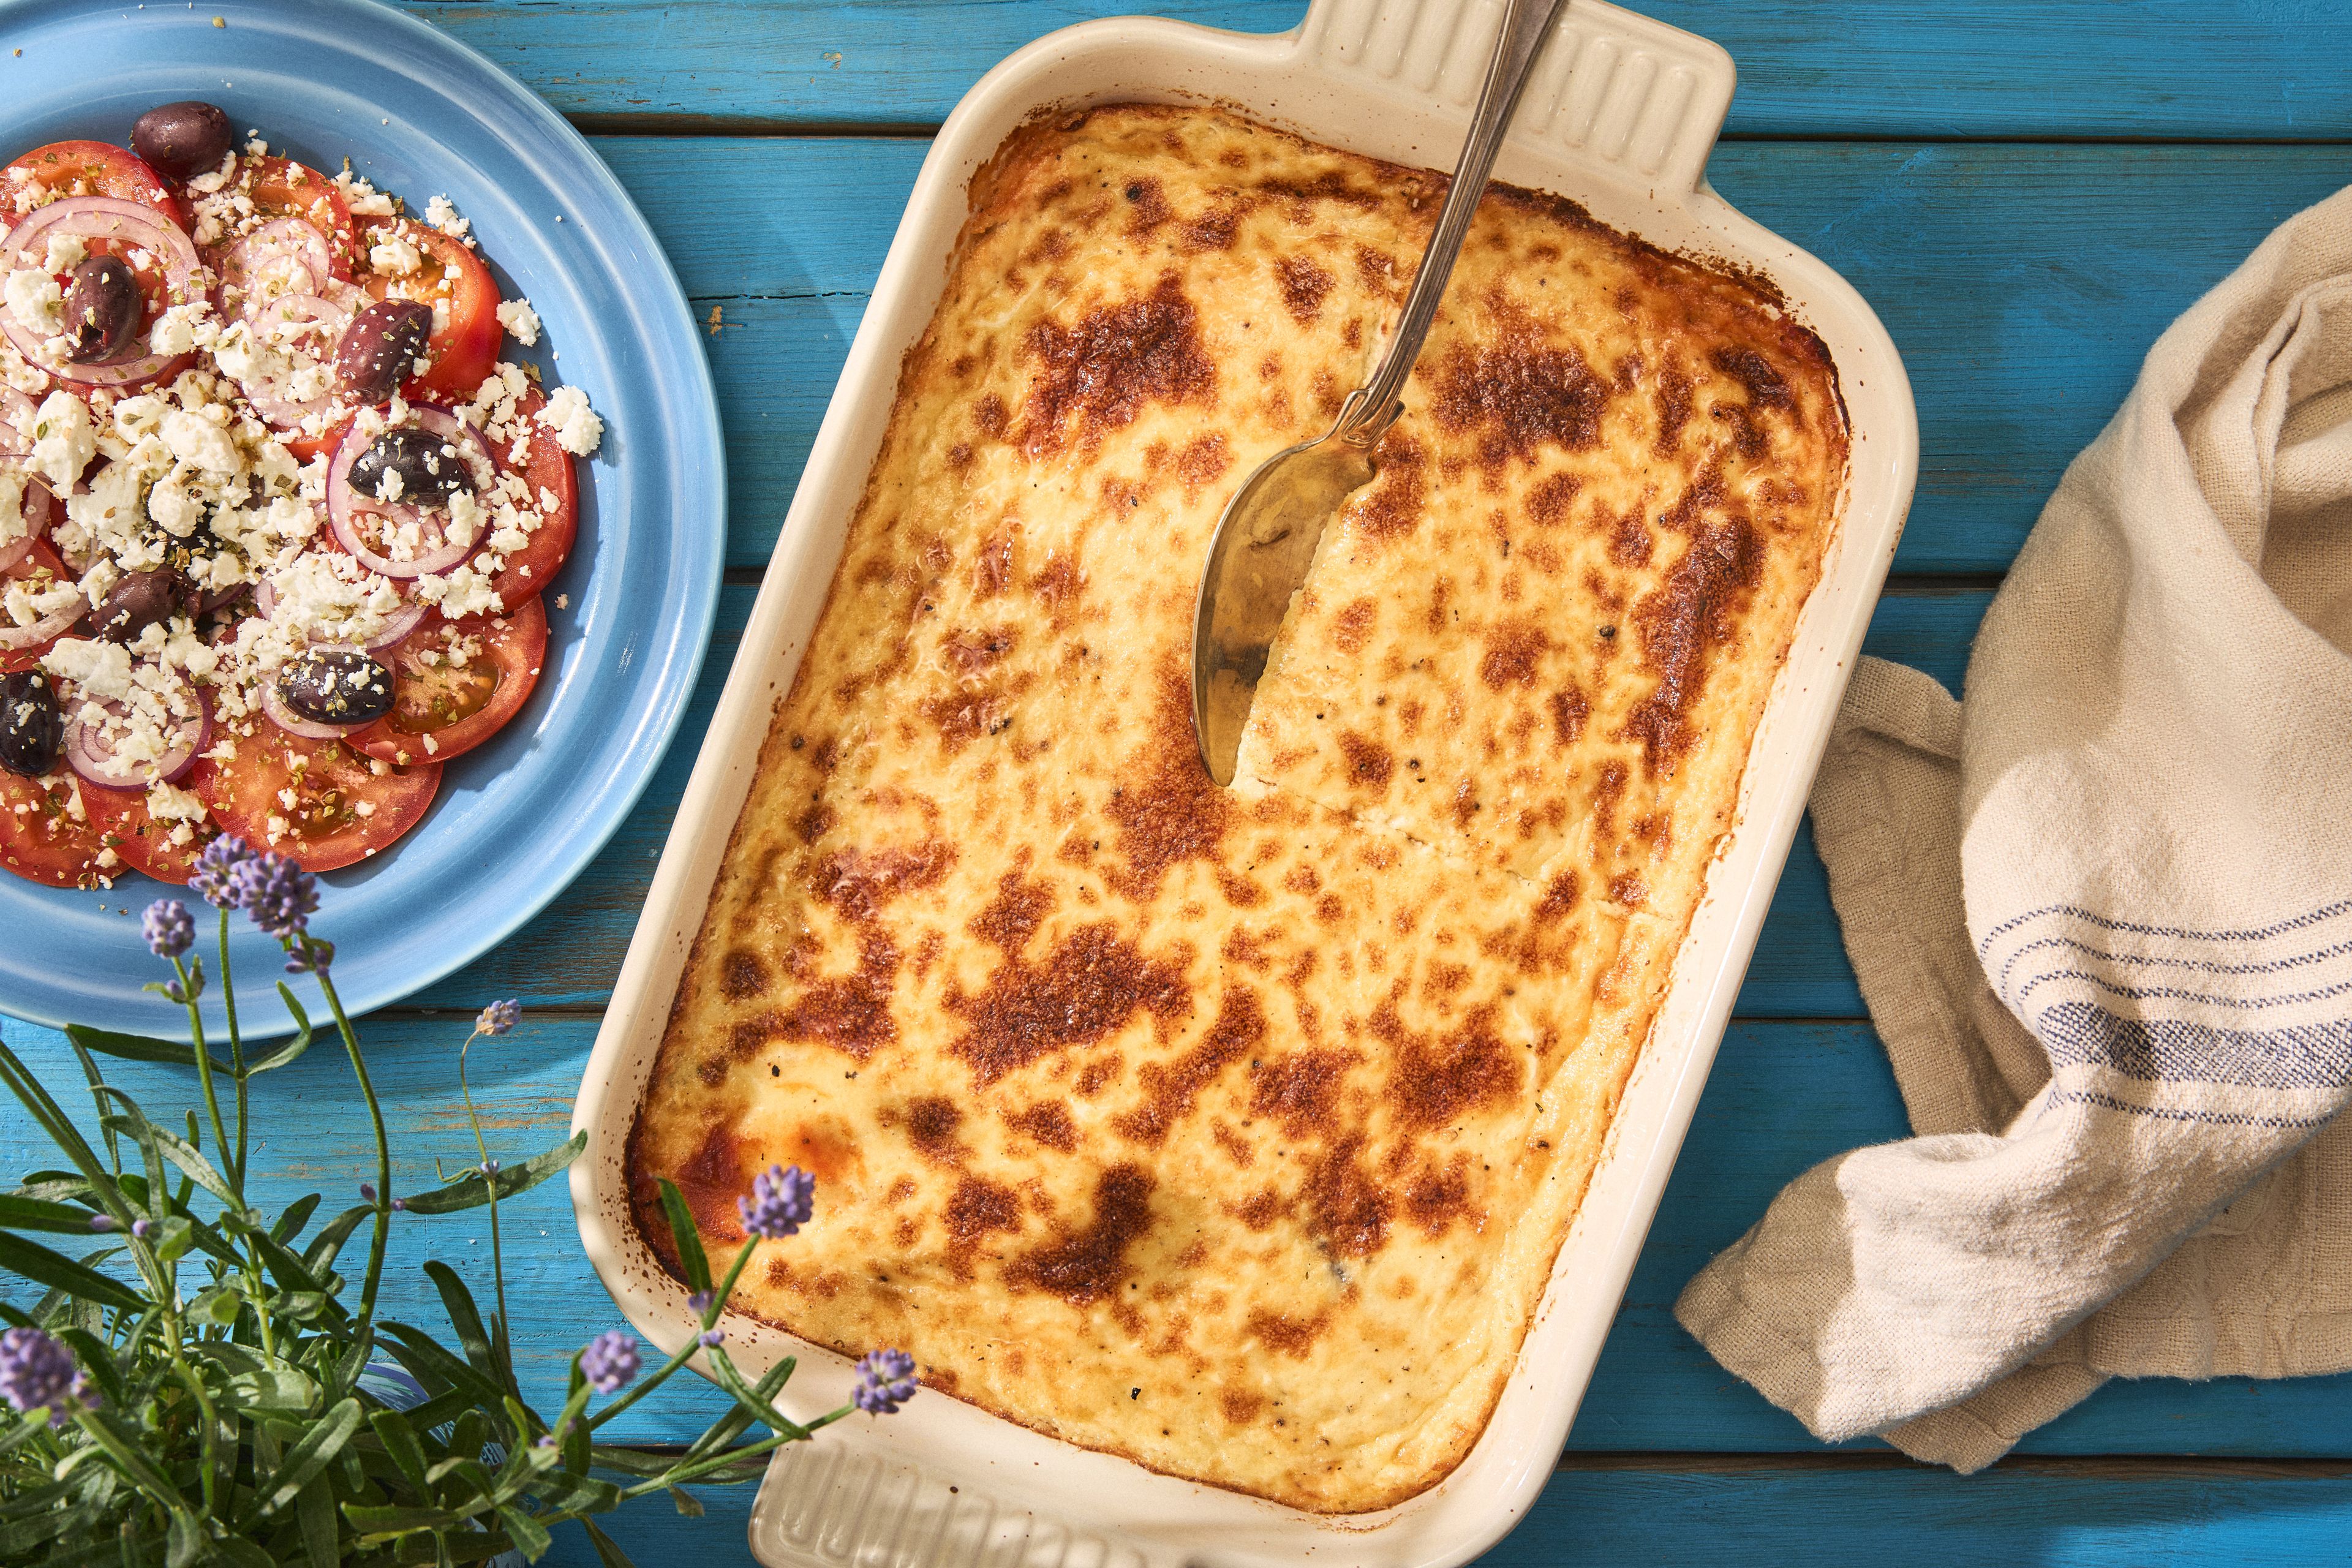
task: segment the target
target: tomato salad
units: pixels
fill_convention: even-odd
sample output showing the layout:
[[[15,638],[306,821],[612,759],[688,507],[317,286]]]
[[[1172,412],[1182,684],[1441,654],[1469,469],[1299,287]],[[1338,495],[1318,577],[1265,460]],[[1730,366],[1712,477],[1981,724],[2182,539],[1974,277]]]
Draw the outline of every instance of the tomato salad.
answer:
[[[506,338],[535,345],[541,323],[526,300],[503,300],[464,219],[439,195],[418,216],[345,168],[333,175],[272,154],[257,135],[238,146],[220,109],[189,101],[153,109],[133,126],[129,148],[80,140],[31,150],[0,172],[0,867],[51,886],[109,886],[125,868],[180,884],[210,838],[229,832],[321,872],[381,853],[425,815],[447,762],[488,741],[522,708],[542,668],[549,626],[541,597],[571,552],[576,523],[575,461],[598,447],[603,425],[576,387],[542,388],[536,370],[501,360]]]

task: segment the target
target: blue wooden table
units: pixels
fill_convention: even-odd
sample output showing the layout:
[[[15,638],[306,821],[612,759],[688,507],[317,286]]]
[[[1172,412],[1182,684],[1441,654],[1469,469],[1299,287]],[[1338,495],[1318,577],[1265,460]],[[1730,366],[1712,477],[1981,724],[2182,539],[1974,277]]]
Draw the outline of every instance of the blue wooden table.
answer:
[[[1914,377],[1924,448],[1918,496],[1870,647],[1957,682],[1979,615],[2066,461],[2107,419],[2155,333],[2285,216],[2352,179],[2352,9],[2338,0],[1781,0],[1768,5],[1647,0],[1654,14],[1720,40],[1740,63],[1741,88],[1709,177],[1732,202],[1842,269],[1885,319]],[[473,1058],[491,1133],[516,1154],[561,1137],[579,1074],[698,742],[818,420],[931,131],[966,87],[1004,53],[1054,26],[1125,8],[1116,0],[408,0],[409,8],[497,58],[588,131],[660,232],[709,331],[734,495],[721,624],[693,712],[631,823],[566,897],[492,956],[368,1024],[409,1175],[472,1157],[458,1106],[453,1049],[484,1000],[520,994],[527,1023]],[[1916,1467],[1874,1442],[1828,1449],[1717,1368],[1671,1321],[1671,1300],[1699,1263],[1751,1223],[1777,1186],[1824,1155],[1905,1132],[1900,1104],[1841,948],[1811,840],[1799,842],[1714,1077],[1560,1467],[1539,1506],[1489,1563],[1878,1563],[1920,1554],[2000,1563],[2299,1563],[2341,1557],[2352,1541],[2352,1379],[2112,1385],[1975,1479]],[[555,1389],[570,1349],[618,1318],[582,1258],[560,1184],[508,1210],[529,1377]],[[320,1051],[271,1082],[261,1112],[278,1191],[350,1191],[373,1159],[338,1057]],[[707,1494],[708,1518],[644,1512],[614,1531],[646,1568],[743,1561],[748,1492]],[[698,1384],[637,1406],[625,1436],[656,1445],[698,1431],[717,1404]],[[1303,0],[1189,0],[1172,15],[1265,32],[1295,24]],[[72,1074],[58,1036],[1,1019],[0,1035],[53,1073]],[[460,1218],[428,1233],[460,1268],[480,1258],[487,1236]],[[393,1307],[421,1321],[433,1311],[412,1251]],[[19,1118],[0,1121],[0,1158],[31,1153]],[[592,1563],[585,1540],[565,1533],[551,1562]],[[126,1083],[170,1104],[176,1086],[131,1071]]]

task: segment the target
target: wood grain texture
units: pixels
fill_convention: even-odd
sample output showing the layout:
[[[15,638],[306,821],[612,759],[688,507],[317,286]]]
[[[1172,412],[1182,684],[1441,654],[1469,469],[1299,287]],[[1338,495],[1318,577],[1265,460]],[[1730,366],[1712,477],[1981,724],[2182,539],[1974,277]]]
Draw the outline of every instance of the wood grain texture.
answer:
[[[1722,6],[1701,0],[1645,0],[1634,8],[1711,37],[1730,51],[1741,73],[1728,129],[1742,136],[2339,138],[2352,134],[2352,14],[2326,0],[2139,0],[2126,11],[2099,0],[1989,0],[1967,6],[1918,0],[1797,0],[1776,5]],[[540,0],[402,0],[520,77],[567,114],[805,127],[938,123],[973,81],[1013,48],[1069,23],[1143,11],[1241,31],[1279,32],[1306,13],[1298,0],[589,0],[555,8]]]
[[[2341,150],[2306,147],[2153,148],[2007,145],[1741,143],[1719,148],[1710,174],[1728,201],[1841,270],[1882,314],[1912,376],[1922,437],[1921,480],[1896,569],[1907,573],[1987,573],[2005,569],[2067,464],[2112,416],[2157,334],[2280,222],[2343,184],[2348,171]],[[677,260],[698,319],[719,309],[720,328],[707,338],[726,426],[732,497],[728,563],[742,568],[764,563],[924,152],[919,142],[845,137],[725,142],[696,138],[600,138],[597,142]]]
[[[1737,1022],[1727,1035],[1685,1149],[1570,1437],[1572,1451],[1818,1451],[1801,1426],[1722,1372],[1671,1320],[1671,1303],[1688,1276],[1756,1219],[1779,1186],[1817,1161],[1862,1144],[1902,1136],[1906,1129],[1882,1051],[1867,1025]],[[2146,1383],[2113,1385],[2026,1441],[2026,1453],[2336,1457],[2352,1449],[2352,1376],[2284,1382]],[[567,1356],[591,1335],[620,1321],[578,1245],[562,1182],[502,1205],[520,1367],[533,1395],[559,1400]],[[314,1189],[344,1205],[373,1173],[372,1138],[340,1052],[329,1042],[262,1084],[258,1123],[278,1141],[256,1157],[257,1199],[270,1208]],[[437,1019],[380,1016],[365,1025],[371,1064],[393,1131],[397,1191],[415,1192],[475,1157],[457,1092],[456,1055],[472,1008]],[[471,1074],[496,1157],[509,1163],[562,1139],[596,1024],[590,1017],[530,1015],[510,1037],[477,1043]],[[403,1216],[383,1296],[392,1316],[437,1325],[439,1308],[418,1267],[430,1255],[448,1260],[488,1297],[487,1217],[478,1210],[445,1217]],[[698,1380],[682,1379],[614,1424],[621,1440],[677,1443],[691,1436],[719,1405]],[[88,1099],[64,1092],[80,1078],[60,1035],[0,1019],[0,1034],[79,1114]],[[110,1063],[109,1077],[155,1113],[176,1112],[193,1086],[170,1069]],[[45,1162],[26,1117],[0,1116],[0,1170]]]

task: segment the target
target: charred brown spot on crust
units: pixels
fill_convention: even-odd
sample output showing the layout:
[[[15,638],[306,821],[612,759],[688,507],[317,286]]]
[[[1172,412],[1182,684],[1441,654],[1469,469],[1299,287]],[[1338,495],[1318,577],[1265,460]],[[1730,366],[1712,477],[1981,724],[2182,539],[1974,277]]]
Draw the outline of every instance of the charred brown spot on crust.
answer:
[[[1192,1111],[1200,1096],[1225,1069],[1264,1041],[1267,1029],[1260,999],[1255,990],[1238,986],[1228,990],[1206,1035],[1181,1056],[1166,1065],[1148,1061],[1139,1070],[1144,1103],[1114,1120],[1115,1130],[1134,1142],[1153,1145],[1163,1142],[1169,1131]]]
[[[1392,775],[1394,763],[1392,755],[1379,743],[1351,731],[1343,731],[1337,739],[1344,757],[1350,784],[1376,790],[1385,790]]]
[[[1308,1206],[1310,1233],[1335,1257],[1352,1258],[1374,1255],[1385,1246],[1394,1202],[1387,1188],[1361,1167],[1357,1159],[1364,1142],[1360,1133],[1349,1135],[1322,1151],[1312,1160],[1301,1194]]]
[[[1701,530],[1657,590],[1643,598],[1634,614],[1642,637],[1643,667],[1657,677],[1657,685],[1629,714],[1622,734],[1643,743],[1645,765],[1653,772],[1671,772],[1695,739],[1688,720],[1717,654],[1738,638],[1740,622],[1762,578],[1764,546],[1755,529],[1743,518]]]
[[[1646,899],[1646,885],[1637,874],[1627,872],[1612,878],[1610,887],[1612,900],[1628,908],[1641,905]]]
[[[954,1101],[944,1097],[933,1096],[913,1100],[904,1108],[903,1120],[909,1141],[925,1158],[938,1163],[953,1164],[963,1159],[965,1152],[957,1135],[964,1114]]]
[[[1024,877],[1027,858],[1024,853],[1016,868],[1000,877],[996,895],[967,926],[971,933],[997,947],[1009,959],[1017,958],[1046,915],[1051,912],[1055,900],[1050,884]]]
[[[975,429],[982,436],[992,441],[1002,441],[1008,428],[1009,412],[1003,397],[992,391],[979,398],[973,405],[972,414]]]
[[[794,826],[796,834],[805,844],[813,844],[835,825],[835,816],[831,807],[819,801],[813,804],[795,819]]]
[[[1338,613],[1334,619],[1333,642],[1339,651],[1349,656],[1360,653],[1368,641],[1377,616],[1377,603],[1369,595],[1353,601]]]
[[[811,867],[808,876],[812,896],[818,901],[831,906],[846,921],[867,921],[892,900],[908,891],[937,887],[958,858],[954,845],[940,840],[927,840],[908,848],[885,848],[868,851],[847,847],[821,856]]]
[[[1574,451],[1590,447],[1598,441],[1600,416],[1608,394],[1576,348],[1547,345],[1531,328],[1513,323],[1490,345],[1452,347],[1437,377],[1432,410],[1441,425],[1454,435],[1479,432],[1479,461],[1492,468],[1511,458],[1530,463],[1546,444]]]
[[[821,978],[806,985],[792,1006],[768,1012],[735,1026],[733,1044],[738,1055],[750,1055],[772,1039],[812,1041],[836,1048],[862,1062],[879,1046],[896,1040],[898,1031],[889,1005],[901,955],[892,942],[880,930],[868,926],[860,932],[858,966],[847,974]]]
[[[1179,247],[1188,253],[1225,250],[1232,247],[1236,234],[1240,215],[1233,209],[1218,209],[1204,213],[1181,226]]]
[[[1563,747],[1574,744],[1582,733],[1590,715],[1589,701],[1580,690],[1565,689],[1553,693],[1548,701],[1556,742]]]
[[[1006,624],[989,628],[960,630],[944,639],[941,646],[943,656],[960,670],[967,674],[975,674],[1001,661],[1015,644],[1017,634],[1015,628]]]
[[[1286,256],[1277,259],[1275,266],[1286,310],[1301,326],[1311,325],[1319,316],[1322,303],[1337,281],[1331,273],[1307,256]]]
[[[1367,245],[1358,245],[1354,258],[1359,277],[1366,289],[1381,297],[1399,297],[1406,285],[1394,257]]]
[[[1693,408],[1693,386],[1688,377],[1677,369],[1668,368],[1659,377],[1657,401],[1659,426],[1654,444],[1654,450],[1661,456],[1672,453],[1677,447]]]
[[[1129,426],[1147,404],[1213,405],[1216,373],[1202,349],[1196,310],[1184,293],[1177,272],[1165,272],[1150,294],[1093,310],[1068,328],[1049,321],[1033,326],[1024,346],[1038,366],[1030,382],[1022,435],[1024,447],[1033,458],[1058,450],[1075,437],[1090,451],[1106,431]]]
[[[1000,595],[1013,584],[1015,574],[1013,530],[1003,530],[993,534],[984,541],[973,563],[972,583],[975,597],[984,600]]]
[[[1155,1185],[1153,1177],[1139,1164],[1122,1163],[1106,1169],[1097,1180],[1092,1221],[1086,1228],[1016,1258],[1005,1271],[1006,1283],[1015,1289],[1053,1294],[1083,1310],[1115,1293],[1130,1270],[1125,1257],[1130,1246],[1150,1228],[1150,1200]]]
[[[1392,426],[1376,447],[1378,467],[1374,482],[1366,491],[1351,499],[1343,509],[1351,527],[1365,540],[1378,542],[1402,536],[1419,524],[1424,513],[1427,499],[1426,450],[1420,443]]]
[[[1438,1236],[1466,1213],[1469,1205],[1468,1158],[1465,1152],[1456,1152],[1442,1169],[1433,1162],[1424,1162],[1405,1184],[1405,1216],[1433,1237]]]
[[[943,751],[952,757],[977,738],[1000,734],[1011,724],[1007,694],[992,688],[974,690],[957,689],[922,699],[917,704],[918,710],[935,726]]]
[[[1200,489],[1214,482],[1231,468],[1232,459],[1224,436],[1219,432],[1195,437],[1177,452],[1175,459],[1176,471],[1186,490],[1188,499]]]
[[[1572,505],[1581,488],[1582,479],[1575,474],[1559,472],[1549,476],[1536,484],[1528,493],[1528,513],[1533,521],[1545,526],[1556,526],[1567,521]]]
[[[1615,813],[1629,780],[1629,773],[1623,763],[1612,760],[1602,766],[1596,782],[1592,811],[1598,837],[1612,835]]]
[[[1079,1099],[1093,1099],[1119,1079],[1125,1065],[1124,1055],[1115,1051],[1089,1059],[1080,1070],[1074,1084],[1073,1092]]]
[[[1510,686],[1533,685],[1540,658],[1552,646],[1550,637],[1532,620],[1517,619],[1498,622],[1487,634],[1486,647],[1479,666],[1479,679],[1491,690],[1498,692]]]
[[[720,991],[728,999],[740,1001],[758,996],[766,991],[770,983],[770,974],[764,963],[755,954],[744,949],[735,948],[728,951],[720,963]]]
[[[1041,1101],[1003,1118],[1008,1128],[1024,1134],[1044,1146],[1066,1153],[1074,1152],[1077,1142],[1077,1132],[1067,1109],[1057,1101]]]
[[[950,1269],[960,1280],[971,1278],[973,1256],[993,1233],[1017,1233],[1022,1227],[1020,1196],[1011,1188],[972,1175],[960,1180],[941,1216],[949,1236],[948,1259]]]
[[[1221,1413],[1229,1424],[1238,1426],[1254,1423],[1262,1412],[1265,1402],[1264,1396],[1253,1391],[1229,1387],[1220,1392],[1219,1400]]]
[[[1460,1030],[1446,1037],[1427,1036],[1406,1028],[1388,1004],[1376,1011],[1370,1028],[1391,1047],[1393,1064],[1386,1095],[1399,1120],[1408,1126],[1426,1130],[1450,1125],[1474,1110],[1515,1098],[1522,1080],[1522,1068],[1515,1054],[1493,1031],[1495,1008],[1491,1004],[1472,1010]]]
[[[1293,1139],[1328,1134],[1338,1126],[1338,1101],[1343,1079],[1355,1057],[1344,1051],[1315,1049],[1255,1063],[1252,1068],[1252,1116],[1275,1121]]]
[[[1560,872],[1551,879],[1536,909],[1535,915],[1538,921],[1549,924],[1565,917],[1573,911],[1580,899],[1580,879],[1573,869]]]
[[[1783,374],[1762,354],[1753,348],[1717,349],[1710,354],[1711,363],[1720,371],[1736,380],[1748,391],[1749,405],[1760,408],[1794,409],[1793,393]]]
[[[1117,827],[1118,847],[1127,864],[1108,875],[1111,887],[1139,904],[1155,898],[1167,871],[1179,863],[1198,859],[1214,864],[1232,818],[1232,796],[1211,781],[1201,763],[1193,734],[1188,672],[1172,665],[1161,670],[1149,737],[1141,754],[1130,761],[1128,770],[1133,782],[1117,786],[1105,810]]]
[[[1254,1310],[1247,1318],[1247,1330],[1269,1348],[1293,1359],[1304,1360],[1330,1321],[1330,1312],[1328,1308],[1310,1318],[1296,1318],[1262,1310]]]
[[[1133,209],[1128,231],[1136,237],[1147,237],[1171,219],[1172,214],[1160,181],[1155,178],[1142,177],[1130,182],[1122,193]]]
[[[1182,967],[1149,960],[1109,922],[1096,922],[1074,930],[1035,965],[1013,956],[997,969],[976,997],[951,988],[945,1005],[967,1020],[970,1031],[948,1048],[971,1067],[975,1089],[983,1088],[1040,1058],[1106,1038],[1140,1012],[1165,1023],[1181,1018],[1192,1006]]]
[[[1270,1228],[1287,1211],[1288,1204],[1276,1189],[1268,1187],[1260,1190],[1244,1201],[1234,1212],[1249,1230],[1261,1233]]]

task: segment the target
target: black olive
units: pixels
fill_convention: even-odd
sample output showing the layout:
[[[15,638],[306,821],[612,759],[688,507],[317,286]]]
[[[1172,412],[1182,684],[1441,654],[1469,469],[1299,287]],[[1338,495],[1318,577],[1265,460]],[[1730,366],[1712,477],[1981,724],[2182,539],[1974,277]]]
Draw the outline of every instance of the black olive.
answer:
[[[40,777],[54,768],[63,745],[64,721],[58,700],[46,676],[36,669],[0,676],[0,768],[28,777]]]
[[[371,304],[353,317],[340,341],[333,362],[341,384],[352,394],[375,404],[389,399],[402,383],[415,374],[415,362],[424,356],[433,326],[433,313],[429,306],[414,300],[388,300]]]
[[[146,112],[134,123],[130,142],[134,153],[165,176],[183,181],[217,167],[230,149],[234,136],[231,123],[225,111],[214,105],[197,100],[184,100],[161,105]]]
[[[353,461],[349,481],[360,493],[372,499],[421,506],[445,505],[454,494],[476,490],[471,470],[456,444],[418,426],[403,426],[384,431]],[[388,481],[396,475],[396,486]]]
[[[65,333],[70,342],[67,356],[71,363],[99,363],[120,358],[135,343],[145,304],[128,263],[112,256],[90,256],[73,268],[63,298]]]
[[[134,640],[152,625],[168,621],[181,607],[185,593],[184,581],[173,571],[159,570],[124,574],[89,618],[89,634],[101,640],[127,644]]]
[[[382,717],[393,705],[393,679],[386,668],[358,648],[327,647],[309,650],[285,664],[278,677],[278,693],[288,705],[301,716],[324,724],[361,724]]]

